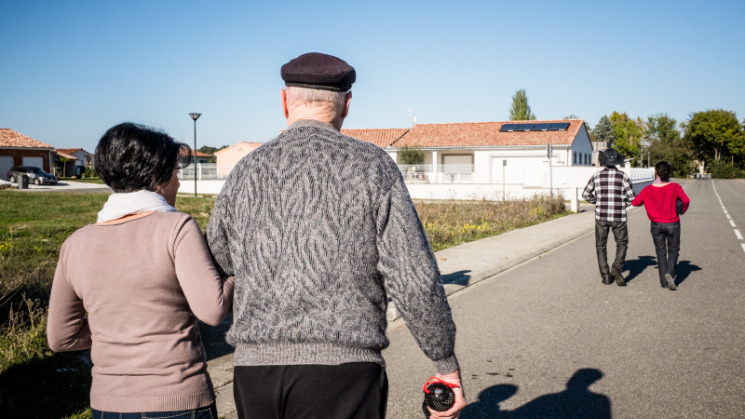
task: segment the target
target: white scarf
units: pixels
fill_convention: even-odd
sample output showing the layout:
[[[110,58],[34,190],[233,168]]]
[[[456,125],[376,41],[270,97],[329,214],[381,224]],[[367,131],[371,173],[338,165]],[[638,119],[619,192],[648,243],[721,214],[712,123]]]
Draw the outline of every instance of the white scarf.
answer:
[[[114,193],[110,195],[102,210],[98,214],[97,222],[100,223],[118,219],[127,215],[151,211],[162,212],[177,212],[176,208],[172,206],[166,201],[165,197],[158,193],[145,190],[140,190],[135,192],[121,193]]]

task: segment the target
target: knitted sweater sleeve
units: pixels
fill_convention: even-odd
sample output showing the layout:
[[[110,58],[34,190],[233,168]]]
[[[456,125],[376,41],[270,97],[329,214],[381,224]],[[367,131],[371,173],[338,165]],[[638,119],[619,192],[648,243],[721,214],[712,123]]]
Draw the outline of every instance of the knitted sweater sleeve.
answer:
[[[444,374],[450,373],[459,368],[454,352],[456,330],[449,305],[440,280],[440,274],[435,257],[401,176],[399,177],[388,191],[382,196],[378,206],[377,220],[379,261],[377,270],[381,273],[388,294],[393,300],[422,351],[433,361],[439,373]]]
[[[197,318],[210,325],[217,326],[230,312],[232,305],[234,282],[233,276],[223,280],[214,267],[203,236],[197,224],[192,218],[188,217],[185,221],[179,224],[175,232],[174,249],[174,260],[176,275],[191,309]]]
[[[68,280],[66,273],[66,268],[68,261],[68,247],[66,241],[61,248],[59,260],[53,281],[50,298],[47,328],[47,338],[50,348],[56,352],[81,350],[90,348],[92,342],[91,333],[82,299],[78,296]]]

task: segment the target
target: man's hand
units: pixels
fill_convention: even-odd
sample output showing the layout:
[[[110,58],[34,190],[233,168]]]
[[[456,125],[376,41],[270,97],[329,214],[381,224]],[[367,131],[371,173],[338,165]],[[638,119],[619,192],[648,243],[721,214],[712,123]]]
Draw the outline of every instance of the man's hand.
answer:
[[[430,419],[457,419],[461,411],[467,404],[461,381],[459,370],[444,375],[438,373],[435,377],[449,384],[453,384],[457,386],[452,388],[455,398],[453,405],[449,410],[440,412],[429,409],[430,413]]]

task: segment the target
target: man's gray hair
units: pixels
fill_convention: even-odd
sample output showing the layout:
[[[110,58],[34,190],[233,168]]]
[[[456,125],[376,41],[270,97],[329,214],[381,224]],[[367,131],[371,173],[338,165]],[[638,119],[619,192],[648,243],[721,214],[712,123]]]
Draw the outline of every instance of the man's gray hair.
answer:
[[[326,108],[327,112],[341,114],[345,105],[347,92],[342,92],[293,86],[286,86],[288,107],[291,109],[295,106],[302,104],[308,106],[320,106]]]

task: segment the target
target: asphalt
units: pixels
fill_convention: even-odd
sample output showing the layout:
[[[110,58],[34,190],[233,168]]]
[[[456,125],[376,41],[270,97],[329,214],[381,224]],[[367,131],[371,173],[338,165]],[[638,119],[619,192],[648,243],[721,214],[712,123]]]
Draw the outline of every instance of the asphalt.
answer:
[[[594,231],[594,205],[582,204],[577,213],[532,226],[512,231],[440,251],[435,253],[442,276],[444,289],[449,298],[466,288],[543,254],[576,239]],[[237,418],[232,386],[233,358],[231,353],[208,361],[208,367],[217,395],[217,406],[220,417],[226,419]],[[388,310],[389,330],[400,326],[404,323],[392,303]]]

